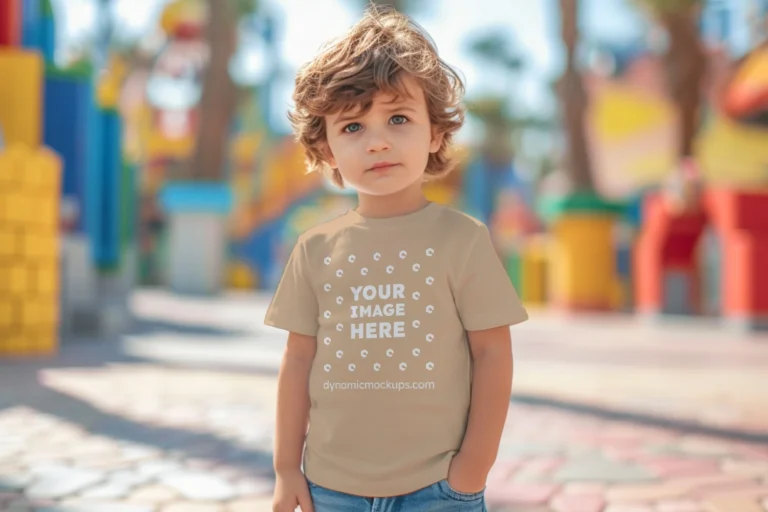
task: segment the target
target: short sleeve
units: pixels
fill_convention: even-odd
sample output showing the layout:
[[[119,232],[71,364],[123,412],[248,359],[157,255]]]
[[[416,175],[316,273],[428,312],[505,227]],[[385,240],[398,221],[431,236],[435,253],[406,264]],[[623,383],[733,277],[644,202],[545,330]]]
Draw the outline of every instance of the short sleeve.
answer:
[[[455,297],[459,315],[465,329],[469,331],[488,329],[501,326],[518,324],[528,319],[528,315],[494,247],[487,227],[481,226],[470,245],[467,257],[462,260],[463,266],[459,272]]]
[[[308,259],[305,246],[300,239],[293,249],[287,263],[272,300],[265,316],[265,324],[271,326],[288,331],[310,336],[315,336],[318,330],[318,304],[316,295],[309,277]]]

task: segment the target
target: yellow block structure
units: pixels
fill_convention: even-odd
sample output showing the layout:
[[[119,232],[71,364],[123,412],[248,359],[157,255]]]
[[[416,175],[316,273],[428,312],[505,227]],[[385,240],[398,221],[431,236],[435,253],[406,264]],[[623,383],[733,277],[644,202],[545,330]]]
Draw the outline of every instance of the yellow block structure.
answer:
[[[520,272],[521,286],[520,292],[522,301],[527,305],[538,307],[543,307],[547,301],[547,278],[549,266],[548,257],[548,250],[549,238],[546,234],[529,237],[521,251],[521,268]]]
[[[33,149],[23,144],[16,144],[0,152],[0,358],[18,356],[50,355],[57,351],[58,299],[59,267],[58,262],[58,201],[62,166],[59,157],[48,148],[40,147]]]
[[[247,264],[243,262],[235,261],[230,264],[227,270],[228,286],[233,289],[244,290],[252,290],[258,286],[258,280],[256,274],[249,268]]]
[[[20,143],[32,148],[38,147],[41,142],[43,97],[44,67],[42,57],[38,52],[21,50],[11,47],[0,47],[0,107],[0,129],[2,129],[2,137],[6,145]]]
[[[569,309],[586,310],[609,310],[615,307],[618,279],[614,233],[616,217],[608,214],[568,212],[555,221],[552,227],[552,238],[550,242],[550,276],[549,281],[551,301],[555,304]]]
[[[182,137],[173,138],[163,135],[160,129],[153,129],[149,134],[147,141],[146,151],[147,159],[184,158],[190,155],[194,148],[195,140],[191,135],[186,135]]]

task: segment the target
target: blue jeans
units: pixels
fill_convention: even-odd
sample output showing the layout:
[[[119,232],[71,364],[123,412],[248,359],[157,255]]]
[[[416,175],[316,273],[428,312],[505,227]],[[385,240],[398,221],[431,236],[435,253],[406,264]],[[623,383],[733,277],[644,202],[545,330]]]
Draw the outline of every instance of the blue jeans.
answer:
[[[401,496],[374,498],[352,495],[322,487],[308,480],[309,489],[315,512],[487,512],[483,491],[468,494],[452,489],[446,480],[439,481],[429,486]]]

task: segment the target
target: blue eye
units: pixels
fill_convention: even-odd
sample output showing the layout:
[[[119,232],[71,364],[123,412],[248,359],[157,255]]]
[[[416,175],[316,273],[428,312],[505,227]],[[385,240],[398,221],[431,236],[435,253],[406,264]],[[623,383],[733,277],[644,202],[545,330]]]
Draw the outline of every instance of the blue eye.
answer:
[[[349,133],[353,133],[360,130],[362,128],[360,124],[358,123],[352,123],[344,127],[346,128],[342,131]],[[353,130],[352,127],[356,127]]]
[[[403,124],[407,122],[409,120],[404,116],[400,115],[396,115],[391,118],[391,119],[393,122],[393,124]],[[401,122],[397,122],[394,120],[399,119],[403,121]]]

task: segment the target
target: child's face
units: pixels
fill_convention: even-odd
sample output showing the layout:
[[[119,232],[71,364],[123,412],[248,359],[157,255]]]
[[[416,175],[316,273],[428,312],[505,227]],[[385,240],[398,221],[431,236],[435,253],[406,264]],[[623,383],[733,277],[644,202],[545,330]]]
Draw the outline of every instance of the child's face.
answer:
[[[442,137],[433,133],[424,94],[415,79],[407,75],[402,81],[410,97],[401,98],[392,104],[393,97],[376,94],[372,108],[363,116],[354,111],[330,115],[325,117],[328,147],[328,159],[331,166],[338,169],[345,183],[362,194],[382,196],[395,194],[421,181],[428,161],[429,154],[438,151]]]

